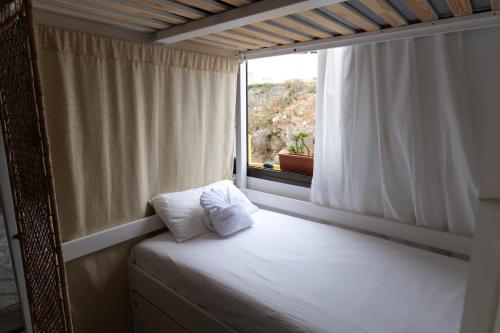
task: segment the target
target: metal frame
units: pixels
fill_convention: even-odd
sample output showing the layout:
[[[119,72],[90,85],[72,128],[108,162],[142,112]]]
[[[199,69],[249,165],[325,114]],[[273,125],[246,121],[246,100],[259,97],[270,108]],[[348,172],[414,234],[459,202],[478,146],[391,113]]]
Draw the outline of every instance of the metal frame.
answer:
[[[393,40],[418,37],[428,35],[484,28],[499,25],[500,23],[499,11],[496,11],[466,16],[443,19],[438,21],[421,23],[406,26],[390,28],[370,32],[366,32],[347,36],[340,36],[326,39],[322,39],[261,49],[250,51],[242,52],[241,57],[246,60],[279,55],[332,48]]]
[[[251,24],[312,9],[326,6],[341,2],[342,0],[276,0],[272,1],[262,1],[218,14],[209,16],[205,18],[181,25],[159,31],[154,34],[154,40],[163,43],[173,43],[184,40],[194,38]]]

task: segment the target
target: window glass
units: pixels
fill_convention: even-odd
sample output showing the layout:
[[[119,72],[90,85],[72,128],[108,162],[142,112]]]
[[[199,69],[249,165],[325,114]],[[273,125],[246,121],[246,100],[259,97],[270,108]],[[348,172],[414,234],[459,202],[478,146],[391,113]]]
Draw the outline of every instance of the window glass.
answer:
[[[294,136],[305,132],[307,137],[305,141],[307,148],[313,151],[313,146],[316,98],[317,58],[317,53],[311,52],[263,58],[248,61],[247,89],[248,117],[248,138],[249,166],[263,167],[265,163],[273,164],[274,169],[279,170],[279,153],[288,152],[288,146],[293,145]]]

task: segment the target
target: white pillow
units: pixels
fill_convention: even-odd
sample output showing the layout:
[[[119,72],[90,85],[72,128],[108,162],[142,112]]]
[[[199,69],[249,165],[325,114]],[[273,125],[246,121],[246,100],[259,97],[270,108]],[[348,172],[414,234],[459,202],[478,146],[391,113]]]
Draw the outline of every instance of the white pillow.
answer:
[[[156,195],[148,202],[154,207],[156,214],[160,217],[167,227],[172,233],[177,242],[182,242],[193,238],[203,234],[209,231],[205,225],[203,218],[204,210],[200,204],[200,198],[203,191],[213,189],[229,189],[232,195],[239,197],[250,214],[258,210],[258,208],[250,202],[246,196],[229,180],[224,180],[202,187],[179,192],[173,192]]]
[[[199,203],[199,199],[203,191],[203,187],[179,192],[174,192],[155,195],[149,202],[154,208],[156,213],[161,219],[172,233],[177,242],[182,242],[198,236],[209,231],[205,226],[202,217],[204,211]]]

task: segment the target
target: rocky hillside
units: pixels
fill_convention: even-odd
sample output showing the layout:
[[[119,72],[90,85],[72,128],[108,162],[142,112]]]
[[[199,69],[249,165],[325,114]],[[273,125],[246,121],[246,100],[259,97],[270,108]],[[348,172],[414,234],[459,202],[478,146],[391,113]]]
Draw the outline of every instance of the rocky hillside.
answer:
[[[299,132],[314,133],[314,117],[316,101],[316,82],[297,80],[292,80],[277,84],[257,84],[249,86],[248,93],[248,123],[251,145],[251,162],[278,162],[276,154],[292,142],[293,135]],[[308,146],[312,149],[312,139],[309,139]]]

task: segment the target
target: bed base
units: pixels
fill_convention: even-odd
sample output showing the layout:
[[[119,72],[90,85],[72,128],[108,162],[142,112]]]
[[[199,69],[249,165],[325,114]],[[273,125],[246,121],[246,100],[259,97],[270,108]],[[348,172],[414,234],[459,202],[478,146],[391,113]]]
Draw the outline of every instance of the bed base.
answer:
[[[194,303],[190,301],[162,282],[147,273],[135,264],[132,259],[129,259],[128,267],[130,292],[132,302],[133,324],[135,333],[156,333],[160,332],[185,333],[189,332],[196,333],[208,333],[212,332],[223,333],[235,332],[235,331]]]

